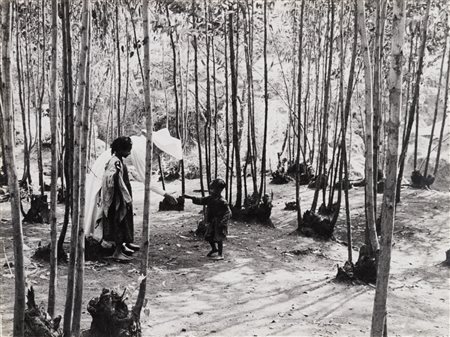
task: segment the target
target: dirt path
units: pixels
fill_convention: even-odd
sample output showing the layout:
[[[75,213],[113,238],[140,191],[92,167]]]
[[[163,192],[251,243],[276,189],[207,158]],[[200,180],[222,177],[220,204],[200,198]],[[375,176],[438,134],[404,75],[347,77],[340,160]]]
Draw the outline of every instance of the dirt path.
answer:
[[[296,227],[295,212],[283,211],[284,202],[293,200],[295,188],[291,186],[268,186],[274,191],[273,229],[239,223],[231,223],[229,239],[224,246],[225,260],[214,262],[205,257],[208,250],[207,243],[193,235],[201,208],[188,203],[185,212],[156,212],[158,197],[154,198],[151,232],[149,299],[143,318],[144,336],[186,335],[249,336],[284,335],[299,336],[360,336],[369,334],[374,292],[373,287],[366,285],[351,286],[335,283],[336,264],[343,264],[347,255],[347,247],[335,241],[319,241],[290,234]],[[398,208],[390,285],[388,323],[391,336],[449,336],[449,269],[441,264],[450,243],[449,212],[449,193],[432,191],[404,190],[402,203]],[[103,287],[124,289],[125,285],[130,292],[130,304],[136,299],[139,261],[137,261],[128,265],[87,263],[83,302],[99,294]],[[13,280],[7,277],[8,269],[3,267],[0,309],[2,313],[3,335],[7,335],[11,332]],[[46,302],[48,265],[28,259],[29,282],[36,288],[39,300]],[[363,188],[350,190],[354,233],[362,233],[363,208]],[[24,230],[28,258],[41,238],[48,238],[48,225],[25,225]],[[137,229],[142,217],[142,184],[133,183]],[[57,310],[63,312],[67,267],[61,266]],[[10,222],[2,220],[1,233],[8,257],[12,259]],[[304,211],[309,207],[312,191],[302,189],[302,206]],[[336,238],[345,242],[344,223],[339,223],[336,229]],[[90,321],[89,313],[83,312],[83,327],[88,329]],[[187,187],[188,193],[197,188],[195,182],[190,181]],[[168,190],[179,191],[179,183],[171,183]]]

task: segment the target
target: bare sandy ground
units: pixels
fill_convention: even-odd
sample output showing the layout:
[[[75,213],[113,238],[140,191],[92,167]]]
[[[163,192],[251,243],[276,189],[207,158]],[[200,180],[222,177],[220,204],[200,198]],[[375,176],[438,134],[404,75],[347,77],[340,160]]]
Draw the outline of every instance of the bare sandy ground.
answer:
[[[230,236],[224,247],[225,261],[212,261],[207,258],[208,244],[192,234],[200,217],[200,208],[187,202],[185,212],[157,212],[157,204],[162,198],[154,195],[152,210],[150,262],[147,305],[143,313],[142,324],[143,336],[369,336],[374,293],[374,287],[370,285],[348,285],[335,282],[336,265],[345,263],[348,248],[339,241],[345,241],[345,230],[342,218],[336,229],[336,241],[321,241],[290,234],[296,229],[296,212],[282,210],[285,202],[294,200],[295,186],[291,183],[283,186],[267,185],[274,194],[274,207],[272,215],[275,229],[235,222],[230,225]],[[445,257],[445,251],[450,248],[449,192],[404,189],[402,203],[398,206],[393,251],[388,303],[388,327],[391,336],[449,336],[449,268],[441,264]],[[128,289],[130,306],[134,302],[137,293],[139,261],[128,264],[108,264],[87,262],[83,302],[87,305],[88,300],[100,294],[102,288]],[[48,242],[49,226],[45,224],[24,224],[28,283],[36,289],[38,301],[46,302],[49,270],[48,264],[30,258],[39,241]],[[2,336],[10,336],[12,327],[13,284],[7,268],[2,266],[0,303]],[[350,191],[352,222],[357,248],[361,243],[364,214],[363,206],[364,188],[357,188]],[[12,235],[8,204],[3,202],[0,231],[8,260],[12,260]],[[133,182],[137,242],[140,238],[143,198],[143,184]],[[67,267],[63,264],[59,270],[57,312],[62,314],[64,305]],[[302,188],[302,209],[309,209],[313,191]],[[90,315],[84,310],[81,325],[87,329],[90,323]],[[168,184],[168,190],[179,193],[180,182]],[[187,192],[198,188],[198,181],[188,181]],[[353,252],[355,260],[358,254],[356,247]],[[1,265],[6,261],[2,253]]]

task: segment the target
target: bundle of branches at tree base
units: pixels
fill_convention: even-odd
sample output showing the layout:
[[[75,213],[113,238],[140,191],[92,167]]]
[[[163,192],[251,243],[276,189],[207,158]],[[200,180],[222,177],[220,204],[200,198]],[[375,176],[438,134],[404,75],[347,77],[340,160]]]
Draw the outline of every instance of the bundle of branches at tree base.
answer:
[[[21,201],[21,210],[23,217],[23,222],[34,223],[48,223],[49,221],[50,213],[49,206],[46,195],[35,195],[31,195],[30,209],[25,213],[23,206]]]
[[[44,246],[41,245],[41,242],[39,242],[38,247],[34,253],[32,257],[32,258],[43,261],[48,262],[50,261],[51,248],[51,244],[50,243]],[[57,255],[58,263],[67,263],[68,261],[68,257],[67,253],[63,250],[62,251],[58,251]]]
[[[287,174],[291,176],[291,177],[295,179],[297,173],[299,170],[300,176],[300,182],[299,180],[300,185],[305,185],[309,184],[314,175],[314,171],[312,166],[308,163],[299,163],[299,168],[297,171],[297,165],[298,164],[294,163],[288,166],[287,170]]]
[[[200,178],[200,173],[199,166],[195,165],[197,164],[190,163],[184,168],[185,170],[185,178],[188,179],[196,179]]]
[[[342,183],[339,181],[335,183],[334,188],[337,189],[341,188],[341,183],[342,185],[342,190],[346,189],[345,188],[345,184],[346,183],[342,182]],[[347,180],[347,190],[351,190],[353,187],[352,183],[351,182]]]
[[[159,211],[183,211],[184,209],[185,200],[184,199],[182,196],[180,196],[176,198],[176,204],[171,204],[168,198],[166,196],[159,204]]]
[[[297,202],[295,201],[291,201],[289,202],[285,202],[285,206],[284,210],[297,210]]]
[[[270,196],[265,193],[260,202],[258,193],[254,193],[253,195],[248,195],[245,199],[243,208],[239,209],[235,207],[232,207],[232,215],[233,219],[237,219],[249,223],[258,223],[272,227],[274,226],[270,218],[273,205],[272,206],[273,194]]]
[[[164,172],[164,180],[169,182],[174,181],[178,179],[180,179],[181,175],[180,174],[180,169],[179,167],[174,165],[175,166],[172,166],[167,170]],[[160,176],[158,181],[161,181],[161,177]]]
[[[303,220],[297,231],[306,236],[311,237],[318,237],[324,239],[329,239],[333,236],[334,226],[331,221],[332,217],[328,215],[323,215],[307,210],[303,215]]]
[[[319,184],[319,189],[323,189],[327,187],[328,185],[328,176],[326,175],[321,175],[319,176],[313,176],[310,180],[309,185],[308,183],[308,188],[312,189],[316,189],[317,188],[317,184]]]
[[[318,210],[318,213],[321,215],[325,216],[329,216],[332,218],[334,214],[338,211],[339,207],[338,208],[338,203],[335,203],[333,204],[329,207],[323,203],[322,203]]]
[[[358,279],[367,283],[376,283],[377,269],[376,261],[374,255],[370,253],[370,249],[365,245],[360,248],[358,260],[354,267],[354,276]]]
[[[28,289],[27,298],[27,308],[24,314],[24,337],[63,337],[63,330],[59,327],[61,319],[61,316],[58,316],[53,319],[50,316],[42,307],[38,307],[35,302],[35,296],[33,287]]]
[[[125,302],[125,291],[121,296],[116,291],[103,288],[101,295],[90,300],[88,304],[87,309],[91,316],[92,320],[88,336],[93,337],[141,337],[140,321],[132,313]]]
[[[356,277],[354,275],[354,265],[348,261],[347,260],[342,268],[338,264],[337,267],[337,274],[335,278],[336,281],[344,283],[348,283],[352,284],[356,281],[357,281]]]
[[[101,244],[102,243],[91,236],[87,236],[85,239],[85,260],[88,261],[100,261],[104,259],[105,257],[110,256],[113,254],[115,249],[114,246],[109,247],[105,247]]]
[[[435,178],[431,175],[427,175],[427,177],[423,176],[418,170],[414,170],[411,175],[411,180],[413,189],[414,188],[429,188],[434,182]]]
[[[285,173],[279,170],[275,170],[277,171],[272,172],[272,178],[270,183],[275,184],[286,184],[293,180],[292,179],[292,178]]]

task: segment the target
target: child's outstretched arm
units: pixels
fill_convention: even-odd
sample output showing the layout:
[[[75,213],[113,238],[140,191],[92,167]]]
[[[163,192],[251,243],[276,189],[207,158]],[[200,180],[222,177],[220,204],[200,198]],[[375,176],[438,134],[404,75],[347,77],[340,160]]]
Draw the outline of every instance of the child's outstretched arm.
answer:
[[[209,197],[197,197],[189,195],[184,194],[183,197],[187,199],[191,199],[192,200],[194,204],[201,205],[206,205]]]

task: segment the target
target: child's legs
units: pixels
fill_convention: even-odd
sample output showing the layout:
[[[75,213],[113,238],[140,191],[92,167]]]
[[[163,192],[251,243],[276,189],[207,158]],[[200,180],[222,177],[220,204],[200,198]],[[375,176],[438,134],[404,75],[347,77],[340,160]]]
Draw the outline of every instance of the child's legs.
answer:
[[[209,241],[209,243],[211,247],[211,248],[213,251],[217,251],[217,249],[214,241]]]
[[[223,247],[223,241],[219,241],[217,242],[218,248],[218,254],[221,255],[222,255]]]

